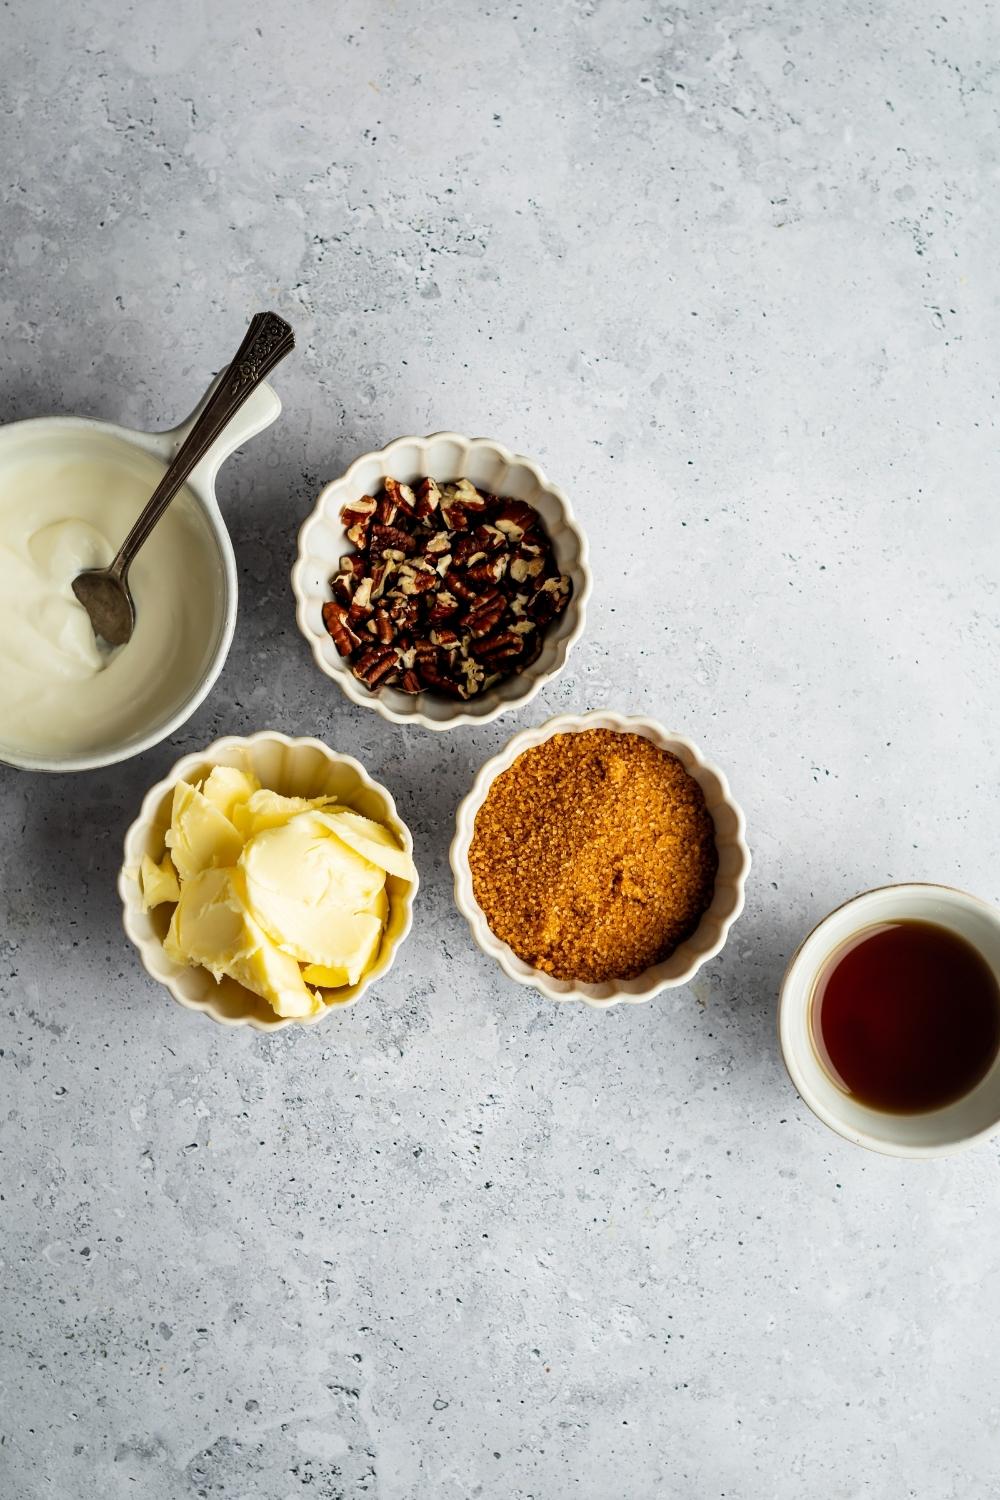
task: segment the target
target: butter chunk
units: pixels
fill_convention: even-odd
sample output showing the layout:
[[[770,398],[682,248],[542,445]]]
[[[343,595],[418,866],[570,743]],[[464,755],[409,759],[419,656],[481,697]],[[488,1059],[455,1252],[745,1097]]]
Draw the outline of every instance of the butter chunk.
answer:
[[[161,904],[180,901],[180,890],[176,872],[168,853],[160,864],[155,863],[149,855],[142,855],[139,878],[142,908],[146,912]]]
[[[310,964],[301,971],[305,983],[324,989],[337,989],[358,981],[351,979],[350,972],[346,967],[338,967],[327,965]]]
[[[386,890],[382,888],[374,894],[365,911],[355,914],[351,937],[345,944],[341,956],[342,962],[336,965],[309,964],[302,973],[306,983],[329,989],[356,984],[376,960],[388,914],[389,905]]]
[[[251,796],[260,789],[260,784],[256,777],[238,768],[225,765],[216,765],[200,788],[204,796],[218,808],[230,821],[234,821],[234,813],[237,807],[246,803]]]
[[[406,880],[414,880],[416,873],[412,859],[399,845],[392,832],[382,825],[355,812],[343,808],[318,814],[329,830],[358,855],[387,872]]]
[[[243,902],[243,878],[239,870],[215,868],[204,870],[181,885],[181,896],[164,943],[165,953],[175,962],[202,965],[219,981],[225,974],[268,1001],[278,1015],[299,1018],[315,1013],[322,1004],[305,984],[298,963],[275,946],[248,913]]]
[[[239,864],[246,878],[247,908],[270,938],[292,957],[307,963],[352,969],[357,961],[357,950],[370,938],[361,936],[354,917],[367,911],[384,885],[385,873],[330,834],[319,813],[296,814],[285,826],[262,830],[247,843]],[[371,921],[381,929],[381,919],[371,916]]]
[[[248,840],[266,829],[282,826],[299,813],[312,811],[315,807],[326,804],[330,799],[318,799],[314,801],[299,797],[287,797],[268,789],[261,789],[256,791],[242,804],[234,809],[233,820],[244,839]]]
[[[208,868],[181,882],[179,902],[174,912],[164,946],[167,956],[177,963],[202,964],[218,979],[252,954],[253,940],[246,925],[246,913],[241,898],[235,870],[224,868]]]
[[[270,941],[253,918],[246,915],[246,929],[253,943],[251,953],[228,970],[232,977],[268,1001],[278,1016],[300,1020],[323,1010],[323,1001],[305,984],[299,964]]]
[[[207,868],[235,865],[242,848],[243,840],[231,821],[202,792],[181,780],[176,786],[172,806],[171,825],[166,834],[165,841],[178,874],[185,882]]]
[[[382,920],[368,913],[358,913],[341,919],[329,930],[327,952],[335,953],[338,961],[308,964],[304,971],[305,982],[333,989],[345,984],[356,984],[375,959],[381,942],[383,927]]]

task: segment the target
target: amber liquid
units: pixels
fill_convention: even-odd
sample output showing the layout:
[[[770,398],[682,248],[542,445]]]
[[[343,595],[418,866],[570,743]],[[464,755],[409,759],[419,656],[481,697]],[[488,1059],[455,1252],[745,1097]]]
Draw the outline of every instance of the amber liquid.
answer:
[[[915,1113],[938,1109],[966,1095],[988,1072],[1000,1049],[1000,989],[991,969],[979,952],[957,934],[933,923],[900,921],[876,925],[858,934],[833,955],[818,978],[812,997],[811,1022],[814,1045],[823,1067],[838,1086],[862,1104],[890,1113]]]

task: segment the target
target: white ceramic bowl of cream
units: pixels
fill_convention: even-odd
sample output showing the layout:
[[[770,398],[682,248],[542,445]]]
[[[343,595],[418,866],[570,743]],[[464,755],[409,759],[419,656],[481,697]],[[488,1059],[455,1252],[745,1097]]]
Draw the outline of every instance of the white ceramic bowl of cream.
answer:
[[[282,407],[274,390],[263,384],[240,410],[179,492],[131,568],[130,582],[136,605],[136,630],[130,642],[109,658],[101,656],[84,612],[71,593],[72,578],[82,569],[108,563],[189,430],[195,414],[171,432],[147,433],[84,418],[38,418],[0,427],[0,574],[5,582],[0,602],[0,760],[31,771],[80,771],[108,765],[142,752],[171,733],[195,711],[218,677],[230,646],[236,621],[237,579],[233,548],[215,496],[215,479],[220,466],[233,451],[276,419]]]

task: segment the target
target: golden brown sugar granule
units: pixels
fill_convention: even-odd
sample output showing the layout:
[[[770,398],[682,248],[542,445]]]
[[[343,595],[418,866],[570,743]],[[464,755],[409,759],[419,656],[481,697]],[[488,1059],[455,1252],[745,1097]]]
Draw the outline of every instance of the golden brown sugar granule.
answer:
[[[562,979],[593,983],[633,977],[666,958],[693,931],[712,899],[717,863],[714,826],[701,789],[676,758],[640,735],[601,730],[558,735],[523,753],[494,782],[477,816],[469,856],[475,896],[493,932],[530,965]]]

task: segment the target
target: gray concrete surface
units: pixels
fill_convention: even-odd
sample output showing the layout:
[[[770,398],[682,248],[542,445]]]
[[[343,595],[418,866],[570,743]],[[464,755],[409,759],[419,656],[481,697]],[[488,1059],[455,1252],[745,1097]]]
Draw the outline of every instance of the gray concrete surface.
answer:
[[[855,890],[913,876],[1000,897],[1000,830],[995,749],[997,661],[998,25],[985,0],[642,4],[637,0],[407,4],[11,2],[1,12],[0,420],[72,411],[167,427],[186,411],[256,308],[272,304],[296,325],[301,351],[277,376],[285,417],[229,465],[220,482],[243,579],[238,639],[217,691],[181,735],[124,768],[71,780],[1,773],[0,1496],[57,1497],[578,1500],[985,1500],[1000,1474],[998,1147],[916,1166],[869,1157],[824,1132],[794,1096],[775,1050],[775,987],[798,936]],[[390,783],[415,831],[424,881],[413,937],[392,976],[362,1006],[324,1026],[272,1038],[222,1031],[176,1007],[140,970],[120,931],[114,884],[121,838],[147,784],[216,733],[270,727],[322,735]],[[517,729],[555,711],[598,706],[650,712],[700,741],[728,770],[747,811],[756,863],[747,910],[725,952],[689,990],[606,1015],[548,1006],[504,981],[475,951],[451,902],[445,855],[454,808],[480,762]],[[403,733],[347,705],[315,670],[295,628],[287,579],[296,530],[321,482],[392,435],[445,427],[494,436],[538,458],[571,494],[592,539],[598,581],[588,636],[563,677],[527,710],[481,732]]]

